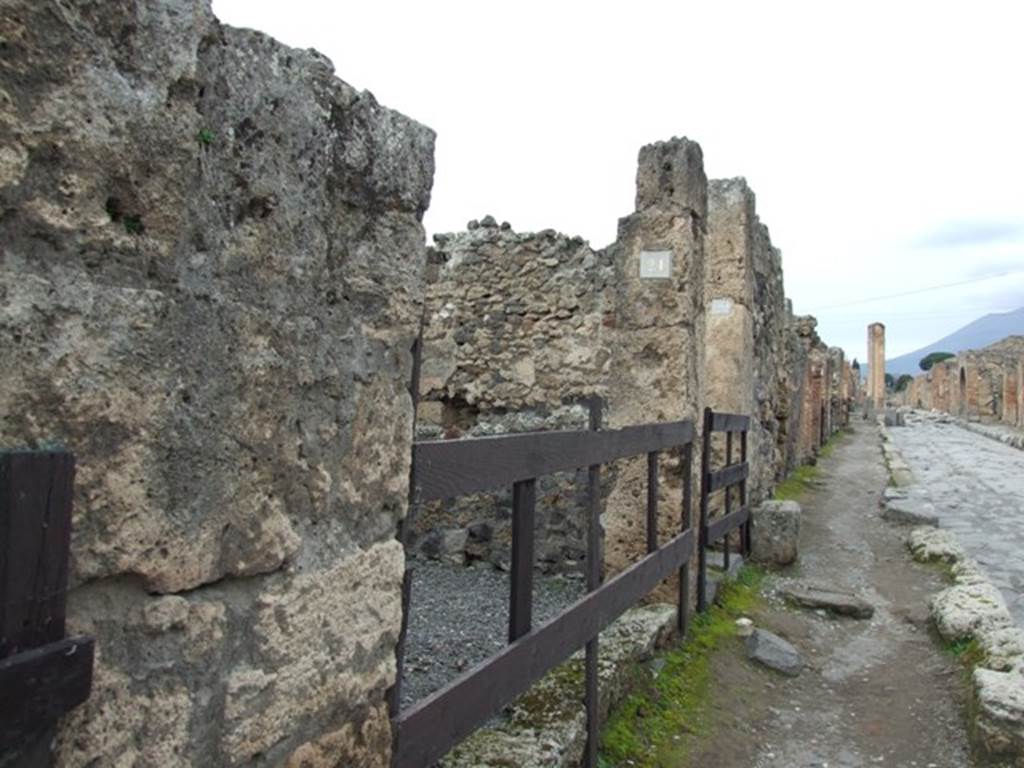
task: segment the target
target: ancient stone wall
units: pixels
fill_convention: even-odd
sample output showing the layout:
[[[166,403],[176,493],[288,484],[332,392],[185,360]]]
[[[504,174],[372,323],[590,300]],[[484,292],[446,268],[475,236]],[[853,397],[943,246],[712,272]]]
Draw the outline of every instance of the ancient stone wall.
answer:
[[[620,221],[618,240],[604,251],[594,251],[584,241],[553,232],[518,234],[490,217],[471,223],[467,232],[436,236],[428,288],[418,426],[420,436],[448,438],[529,430],[587,428],[587,402],[595,394],[603,399],[606,427],[698,417],[701,398],[699,374],[703,360],[703,253],[707,187],[699,146],[682,138],[646,146],[640,152],[637,176],[637,211]],[[499,564],[508,558],[509,494],[493,494],[431,508],[418,517],[415,547],[431,556],[438,551],[437,528],[447,531],[441,549],[458,559],[452,548]],[[584,554],[583,475],[548,478],[540,484],[537,545],[539,562],[548,568],[574,567]],[[606,558],[612,570],[634,560],[643,549],[643,531],[636,527],[636,490],[646,479],[646,463],[640,460],[619,462],[606,473]],[[681,487],[678,481],[678,458],[667,457],[663,465],[664,531],[678,529]],[[671,251],[665,277],[641,278],[641,251]]]
[[[394,681],[403,558],[394,530],[405,513],[412,423],[410,351],[419,324],[425,248],[421,218],[430,198],[434,134],[333,77],[331,62],[314,52],[290,49],[261,34],[220,25],[202,0],[148,0],[94,4],[14,0],[4,4],[0,72],[0,197],[3,203],[0,326],[6,363],[0,378],[0,438],[5,446],[64,444],[78,460],[69,611],[70,631],[96,635],[97,663],[92,697],[62,722],[56,742],[57,765],[387,765],[390,737],[384,694]]]
[[[754,194],[743,178],[710,181],[709,188],[709,218],[707,242],[706,291],[707,311],[705,388],[707,404],[717,410],[750,413],[753,418],[748,447],[752,469],[747,496],[756,503],[768,495],[787,470],[784,452],[788,394],[787,337],[788,311],[784,294],[781,255],[772,245],[767,227],[757,218]]]
[[[593,251],[583,240],[546,231],[539,233],[517,233],[488,216],[462,233],[435,235],[428,273],[417,433],[423,439],[469,437],[525,431],[588,428],[588,399],[608,395],[613,344],[611,283],[616,270],[606,253]],[[501,565],[509,561],[511,495],[509,490],[436,504],[417,512],[411,546],[426,555],[461,562],[468,556]],[[544,478],[538,483],[537,560],[542,566],[555,569],[572,566],[585,553],[585,471]]]
[[[518,233],[490,216],[471,222],[466,232],[436,235],[428,281],[418,431],[422,438],[453,438],[529,430],[586,428],[588,400],[595,395],[603,399],[605,425],[613,428],[652,421],[692,418],[699,424],[702,406],[754,415],[749,444],[752,472],[748,496],[755,502],[767,496],[785,474],[817,452],[823,439],[847,420],[851,374],[841,350],[827,348],[816,335],[814,318],[793,319],[783,291],[781,256],[756,214],[754,195],[743,179],[705,181],[699,147],[683,139],[645,146],[639,153],[636,212],[620,221],[618,241],[602,251],[557,232]],[[504,566],[509,552],[511,500],[507,491],[430,506],[418,514],[411,545],[418,553],[457,562],[476,557]],[[585,514],[582,474],[565,474],[540,482],[536,562],[547,570],[575,569],[584,556]],[[645,548],[639,505],[647,475],[643,460],[619,462],[606,470],[606,560],[612,571],[634,561]],[[666,537],[679,526],[678,456],[663,460],[661,533]],[[670,254],[663,276],[642,276],[644,254]]]
[[[981,349],[962,352],[957,357],[937,363],[928,372],[915,377],[906,400],[907,405],[946,412],[967,420],[986,422],[1000,422],[1013,426],[1021,424],[1023,386],[1022,357],[1024,353],[1024,337],[1012,336]]]
[[[607,424],[613,429],[646,422],[691,419],[698,424],[704,406],[703,375],[705,368],[705,240],[707,221],[707,184],[700,145],[684,138],[650,144],[641,148],[638,159],[635,212],[619,220],[617,240],[607,249],[616,271],[611,287],[614,309],[607,322],[614,331],[608,393]],[[636,561],[646,550],[642,503],[646,487],[646,460],[641,457],[618,462],[608,483],[604,516],[606,565],[614,572]],[[664,456],[660,462],[658,529],[663,539],[679,531],[682,502],[679,454]],[[651,272],[642,261],[653,259],[667,268]]]

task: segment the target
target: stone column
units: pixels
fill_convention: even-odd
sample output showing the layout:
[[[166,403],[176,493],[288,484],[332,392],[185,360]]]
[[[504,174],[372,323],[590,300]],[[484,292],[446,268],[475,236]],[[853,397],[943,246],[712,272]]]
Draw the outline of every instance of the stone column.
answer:
[[[699,145],[684,138],[648,145],[640,149],[635,212],[619,221],[618,239],[609,249],[614,269],[612,305],[604,324],[613,331],[609,385],[607,426],[615,428],[641,423],[685,419],[698,421],[703,405],[699,376],[704,367],[704,236],[707,211],[707,184]],[[606,568],[612,573],[637,560],[646,550],[641,508],[636,505],[646,486],[646,460],[636,459],[617,463],[609,472],[606,512]],[[682,494],[677,471],[671,472],[673,457],[663,459],[659,529],[664,537],[678,530]]]
[[[885,403],[885,326],[881,323],[873,323],[868,328],[868,360],[869,372],[867,384],[868,401],[876,409],[881,409]]]

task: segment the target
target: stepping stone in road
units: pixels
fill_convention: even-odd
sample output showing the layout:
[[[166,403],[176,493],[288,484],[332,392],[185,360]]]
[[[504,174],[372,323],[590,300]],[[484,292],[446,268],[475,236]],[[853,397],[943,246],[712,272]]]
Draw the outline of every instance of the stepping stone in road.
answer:
[[[761,629],[755,629],[751,635],[744,640],[748,658],[778,672],[788,676],[795,677],[801,672],[803,665],[802,659],[798,651],[791,644],[774,634]]]
[[[800,606],[813,609],[825,609],[836,614],[862,619],[867,619],[873,616],[874,608],[871,604],[854,594],[828,587],[796,584],[782,587],[780,591],[784,597]]]

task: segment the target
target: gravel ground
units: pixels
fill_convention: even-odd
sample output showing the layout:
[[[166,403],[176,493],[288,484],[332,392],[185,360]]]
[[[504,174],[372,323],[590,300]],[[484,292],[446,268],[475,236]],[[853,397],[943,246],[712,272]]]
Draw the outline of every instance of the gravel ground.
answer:
[[[410,564],[414,570],[402,692],[403,709],[446,684],[473,665],[503,648],[507,644],[510,574],[483,563],[469,567],[453,566],[430,560],[418,559]],[[552,617],[584,593],[583,579],[558,576],[547,577],[535,572],[533,608],[534,627]]]

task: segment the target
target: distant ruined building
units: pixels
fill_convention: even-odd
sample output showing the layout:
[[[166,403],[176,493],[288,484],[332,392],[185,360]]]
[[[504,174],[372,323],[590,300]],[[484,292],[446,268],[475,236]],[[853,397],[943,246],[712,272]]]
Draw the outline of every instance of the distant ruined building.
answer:
[[[1011,336],[981,349],[963,352],[952,358],[935,363],[928,372],[918,375],[901,395],[901,403],[913,407],[942,411],[966,420],[987,423],[1001,423],[1016,427],[1024,427],[1024,336]]]
[[[757,502],[848,421],[858,384],[843,353],[818,337],[815,318],[795,315],[783,289],[782,264],[744,179],[706,180],[701,148],[684,138],[640,149],[635,209],[619,221],[617,240],[603,250],[557,232],[518,233],[488,217],[427,246],[422,222],[434,175],[434,132],[337,79],[328,59],[216,21],[207,0],[152,0],[94,4],[12,0],[4,8],[5,54],[0,64],[1,334],[0,435],[4,448],[63,444],[77,456],[67,629],[97,638],[93,694],[51,734],[56,766],[387,766],[392,742],[387,695],[394,684],[407,554],[396,536],[409,511],[409,467],[414,434],[444,438],[586,426],[589,398],[602,398],[606,426],[698,417],[706,406],[752,414],[750,493]],[[476,502],[422,510],[408,540],[414,553],[440,530],[458,558],[501,562],[507,498],[481,496]],[[939,365],[912,397],[936,408],[959,390],[964,408],[1006,412],[1011,376],[1020,419],[1021,367],[964,357],[961,370]],[[537,564],[554,571],[574,568],[582,553],[577,477],[563,477],[538,489],[538,505],[549,505]],[[608,478],[604,511],[609,569],[621,567],[644,545],[633,504],[647,470],[642,461],[623,461]],[[679,473],[660,483],[666,527],[679,524]],[[413,407],[414,347],[422,331],[422,365]],[[466,530],[484,519],[495,529],[484,542]],[[940,370],[948,371],[953,390],[932,393]]]

